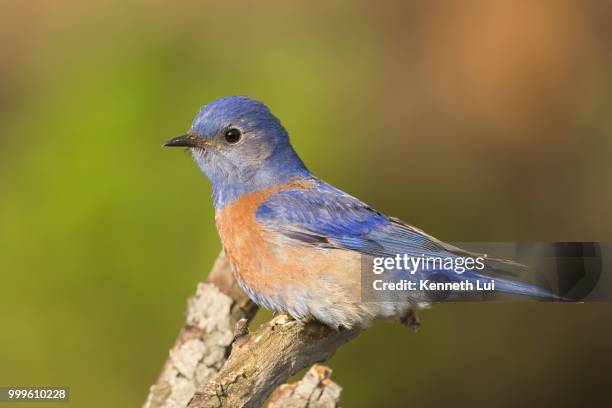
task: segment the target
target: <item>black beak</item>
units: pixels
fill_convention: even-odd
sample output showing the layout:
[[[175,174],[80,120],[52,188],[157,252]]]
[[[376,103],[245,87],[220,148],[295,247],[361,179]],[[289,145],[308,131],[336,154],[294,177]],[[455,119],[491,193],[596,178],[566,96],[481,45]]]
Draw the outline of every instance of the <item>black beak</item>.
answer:
[[[186,134],[174,138],[167,141],[162,145],[165,147],[197,147],[197,140],[196,136],[190,134]]]

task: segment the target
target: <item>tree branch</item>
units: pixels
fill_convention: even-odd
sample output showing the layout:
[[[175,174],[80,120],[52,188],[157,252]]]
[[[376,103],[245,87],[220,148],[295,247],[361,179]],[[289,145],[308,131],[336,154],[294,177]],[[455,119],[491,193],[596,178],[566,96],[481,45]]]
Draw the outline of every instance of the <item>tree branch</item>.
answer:
[[[339,347],[359,334],[361,330],[344,331],[340,332],[316,322],[304,323],[293,320],[279,324],[275,320],[263,325],[253,334],[244,336],[236,341],[230,357],[214,379],[198,389],[189,405],[190,408],[233,407],[260,407],[273,390],[298,371],[313,364],[330,358]]]
[[[267,408],[336,408],[340,406],[340,395],[342,388],[330,379],[332,370],[327,367],[320,365],[314,365],[306,374],[303,379],[294,384],[283,384],[273,393]]]
[[[233,330],[237,322],[243,319],[251,320],[257,308],[235,282],[229,265],[222,252],[208,277],[208,283],[199,283],[196,294],[188,300],[185,324],[181,330],[158,379],[150,389],[148,397],[144,405],[145,408],[158,408],[185,407],[198,387],[206,382],[219,371],[227,359],[234,336]]]

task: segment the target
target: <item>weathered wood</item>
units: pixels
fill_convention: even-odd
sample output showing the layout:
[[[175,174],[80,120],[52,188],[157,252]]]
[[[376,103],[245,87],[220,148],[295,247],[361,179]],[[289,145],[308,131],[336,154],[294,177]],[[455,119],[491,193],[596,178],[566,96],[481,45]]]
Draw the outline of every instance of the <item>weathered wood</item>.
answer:
[[[292,320],[275,318],[272,322],[264,324],[254,333],[245,335],[236,341],[230,357],[214,379],[198,389],[189,405],[190,408],[232,407],[261,407],[272,391],[298,371],[313,364],[330,358],[339,347],[359,334],[362,330],[338,331],[316,322],[304,323]]]
[[[314,365],[299,382],[292,384],[284,384],[279,387],[270,398],[270,402],[267,408],[335,408],[340,407],[340,396],[342,388],[330,379],[332,370],[325,366],[321,365]]]
[[[250,320],[258,309],[238,286],[233,278],[229,264],[222,253],[215,263],[208,277],[208,283],[199,283],[195,294],[188,301],[185,323],[181,330],[158,379],[150,389],[148,397],[144,405],[145,408],[163,408],[186,407],[197,388],[206,383],[221,369],[229,354],[234,335],[233,331],[237,322],[242,319]]]

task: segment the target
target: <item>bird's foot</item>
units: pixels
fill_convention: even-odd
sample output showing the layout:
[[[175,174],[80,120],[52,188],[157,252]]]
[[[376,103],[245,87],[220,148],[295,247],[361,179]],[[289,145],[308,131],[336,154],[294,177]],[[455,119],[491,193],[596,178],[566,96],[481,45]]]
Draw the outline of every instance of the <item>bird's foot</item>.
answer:
[[[409,310],[400,320],[400,322],[406,326],[412,331],[416,333],[419,329],[421,325],[420,319],[419,318],[417,314],[414,310]]]
[[[273,330],[280,326],[282,326],[294,320],[290,315],[286,314],[281,314],[274,316],[272,320],[269,323]]]

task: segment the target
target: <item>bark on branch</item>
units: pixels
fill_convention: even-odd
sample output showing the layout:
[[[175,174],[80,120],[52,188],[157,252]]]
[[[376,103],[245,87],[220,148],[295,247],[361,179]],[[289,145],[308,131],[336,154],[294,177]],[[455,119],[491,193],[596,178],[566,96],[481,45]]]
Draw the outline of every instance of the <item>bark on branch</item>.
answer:
[[[332,370],[327,367],[320,365],[314,365],[306,374],[303,379],[294,384],[285,384],[280,386],[274,393],[271,398],[267,408],[336,408],[340,406],[340,395],[342,388],[330,379]]]
[[[186,407],[199,385],[204,384],[220,370],[228,356],[233,338],[233,331],[237,322],[242,319],[250,320],[256,312],[256,307],[234,281],[229,264],[222,253],[215,263],[208,277],[208,282],[199,284],[195,295],[188,300],[185,324],[181,330],[158,379],[150,389],[148,397],[144,405],[145,408],[162,408]]]
[[[323,361],[331,357],[337,348],[358,335],[362,331],[356,330],[340,332],[315,322],[305,323],[292,320],[284,323],[271,322],[263,325],[255,332],[240,339],[235,343],[230,357],[214,379],[199,389],[189,405],[190,408],[233,407],[260,407],[273,390],[298,371],[315,363]]]

